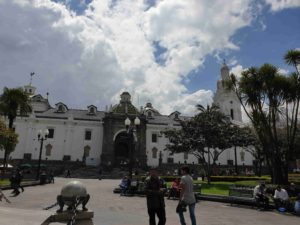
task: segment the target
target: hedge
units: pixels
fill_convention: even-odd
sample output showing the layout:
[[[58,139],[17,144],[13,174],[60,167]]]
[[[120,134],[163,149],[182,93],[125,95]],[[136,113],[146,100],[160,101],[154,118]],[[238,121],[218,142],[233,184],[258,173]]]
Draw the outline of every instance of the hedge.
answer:
[[[211,176],[211,181],[216,181],[214,182],[219,181],[232,182],[241,181],[268,181],[271,179],[267,177],[248,176]]]

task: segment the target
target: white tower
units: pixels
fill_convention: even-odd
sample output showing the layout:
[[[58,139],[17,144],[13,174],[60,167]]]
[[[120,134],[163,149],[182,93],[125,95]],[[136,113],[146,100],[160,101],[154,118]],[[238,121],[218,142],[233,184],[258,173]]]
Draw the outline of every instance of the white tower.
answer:
[[[222,112],[233,120],[242,122],[241,104],[240,104],[239,100],[233,90],[228,89],[226,86],[226,81],[228,81],[230,77],[229,76],[229,69],[224,60],[224,62],[221,69],[221,78],[218,80],[217,85],[217,90],[215,94],[213,99],[215,104],[219,106],[221,111]]]

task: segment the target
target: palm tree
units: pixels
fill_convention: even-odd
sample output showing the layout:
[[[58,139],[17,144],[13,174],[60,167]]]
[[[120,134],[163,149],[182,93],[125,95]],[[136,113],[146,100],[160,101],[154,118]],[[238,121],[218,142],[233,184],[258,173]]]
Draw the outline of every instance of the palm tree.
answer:
[[[298,64],[300,64],[300,51],[298,50],[293,50],[295,49],[291,50],[290,50],[285,54],[284,59],[287,64],[295,67],[298,74],[298,80],[300,77],[299,68],[298,70],[297,65]]]
[[[10,89],[6,87],[5,87],[3,91],[3,93],[0,97],[0,112],[3,116],[8,118],[9,124],[9,129],[13,130],[13,124],[17,116],[18,115],[23,116],[32,111],[32,108],[30,104],[30,100],[28,95],[26,94],[22,88],[14,88]],[[14,150],[12,149],[5,148],[4,159],[4,163],[3,161],[4,168],[5,168],[7,161],[7,159],[10,153],[10,152]]]

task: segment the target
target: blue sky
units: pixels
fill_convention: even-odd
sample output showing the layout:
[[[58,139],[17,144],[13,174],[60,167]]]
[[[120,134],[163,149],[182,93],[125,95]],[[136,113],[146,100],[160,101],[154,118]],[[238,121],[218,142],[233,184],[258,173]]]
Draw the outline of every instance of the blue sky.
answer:
[[[235,58],[239,64],[246,68],[253,66],[259,66],[265,63],[270,63],[288,71],[293,71],[294,69],[284,63],[283,56],[287,50],[292,49],[299,48],[300,44],[300,8],[287,9],[279,12],[269,12],[269,8],[265,8],[260,19],[266,28],[264,30],[260,22],[256,22],[252,26],[240,29],[232,37],[233,41],[239,43],[239,50],[235,50],[231,51],[226,54],[221,54],[220,58],[230,59]],[[218,78],[215,75],[219,73],[220,62],[215,60],[217,59],[211,55],[206,58],[202,68],[196,73],[191,73],[195,80],[189,84],[189,90],[194,91],[200,88],[208,88],[214,90],[216,87],[216,82]]]
[[[259,66],[266,62],[277,66],[284,72],[294,70],[284,64],[283,55],[289,49],[300,48],[300,0],[233,0],[229,1],[217,0],[55,0],[18,0],[14,1],[4,0],[0,2],[0,65],[2,69],[0,88],[21,86],[28,83],[30,71],[36,73],[33,83],[40,94],[50,93],[49,98],[52,105],[58,102],[63,102],[71,108],[83,108],[93,103],[102,111],[106,105],[116,104],[122,91],[130,91],[135,105],[140,106],[149,101],[164,114],[168,114],[176,110],[188,115],[195,113],[195,104],[210,104],[220,75],[220,68],[224,58],[234,74],[252,66]]]

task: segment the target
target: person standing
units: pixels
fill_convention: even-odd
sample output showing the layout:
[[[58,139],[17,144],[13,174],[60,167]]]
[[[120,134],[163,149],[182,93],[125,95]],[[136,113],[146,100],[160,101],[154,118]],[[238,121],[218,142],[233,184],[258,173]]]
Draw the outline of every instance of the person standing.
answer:
[[[181,169],[181,173],[182,175],[179,187],[181,189],[180,194],[179,205],[183,205],[188,206],[191,222],[192,225],[196,225],[195,208],[196,200],[193,189],[193,180],[191,176],[190,175],[190,171],[188,166],[183,166]],[[185,219],[183,214],[184,210],[178,210],[178,212],[180,220],[181,225],[186,225]]]
[[[158,225],[165,225],[166,223],[166,216],[165,209],[164,194],[165,190],[162,185],[162,183],[159,178],[158,175],[158,171],[155,169],[151,169],[150,172],[150,176],[147,177],[145,181],[145,189],[147,201],[147,206],[149,217],[149,225],[156,225],[156,219],[155,217],[157,216],[159,220]]]

